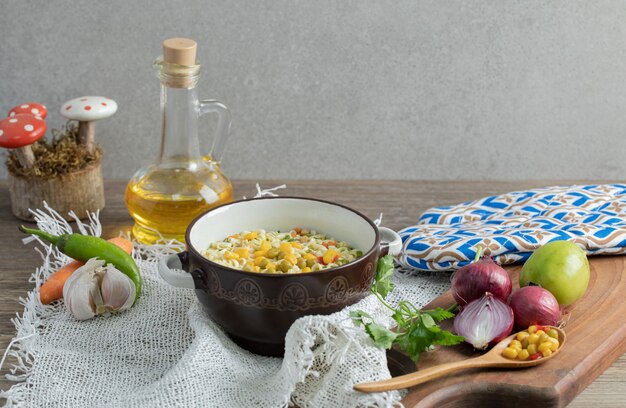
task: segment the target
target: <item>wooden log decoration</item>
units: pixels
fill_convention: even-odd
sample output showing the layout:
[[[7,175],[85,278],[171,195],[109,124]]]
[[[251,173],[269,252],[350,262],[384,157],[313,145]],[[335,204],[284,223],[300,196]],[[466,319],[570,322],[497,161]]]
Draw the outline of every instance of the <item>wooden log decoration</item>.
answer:
[[[27,178],[13,175],[9,171],[9,187],[12,212],[18,218],[28,221],[34,221],[34,216],[28,209],[42,209],[44,201],[67,220],[74,220],[67,215],[71,210],[80,218],[87,218],[88,212],[104,209],[105,203],[104,190],[100,162],[81,170],[64,175],[48,179],[32,177]]]
[[[12,212],[18,218],[29,221],[35,219],[29,210],[42,209],[45,202],[67,220],[72,220],[67,213],[72,211],[80,218],[86,218],[90,213],[104,208],[105,202],[99,154],[97,155],[94,133],[94,121],[112,116],[117,110],[117,102],[103,97],[80,97],[67,102],[61,107],[61,115],[79,122],[79,129],[76,138],[79,146],[84,145],[89,154],[84,168],[69,169],[66,174],[45,173],[37,163],[37,158],[30,146],[44,136],[46,129],[45,119],[47,115],[47,107],[38,103],[28,103],[16,106],[9,111],[9,117],[0,120],[0,146],[14,151],[20,170],[9,167],[9,187]],[[84,150],[78,148],[77,153],[84,155]],[[58,160],[65,160],[61,153]],[[53,146],[44,144],[40,146]]]

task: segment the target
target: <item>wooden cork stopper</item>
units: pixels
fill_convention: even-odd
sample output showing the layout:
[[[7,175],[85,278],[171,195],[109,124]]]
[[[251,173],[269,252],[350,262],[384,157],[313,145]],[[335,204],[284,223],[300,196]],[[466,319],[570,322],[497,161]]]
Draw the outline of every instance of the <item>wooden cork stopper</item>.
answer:
[[[172,63],[180,65],[189,66],[196,65],[196,56],[197,44],[194,40],[183,38],[172,38],[163,41],[163,61],[167,63]]]

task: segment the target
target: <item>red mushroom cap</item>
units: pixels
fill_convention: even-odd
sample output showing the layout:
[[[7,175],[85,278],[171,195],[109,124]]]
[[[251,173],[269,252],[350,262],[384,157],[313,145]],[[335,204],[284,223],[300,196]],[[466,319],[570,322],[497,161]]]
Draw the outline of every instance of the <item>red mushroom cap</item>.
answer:
[[[0,120],[0,147],[9,148],[17,148],[30,145],[42,138],[46,130],[46,125],[44,120],[31,114],[16,114],[15,116],[6,118]]]
[[[34,103],[30,103],[22,104],[14,107],[8,112],[8,116],[12,117],[18,114],[27,114],[41,117],[42,119],[46,118],[48,112],[46,107],[43,105],[38,103]]]

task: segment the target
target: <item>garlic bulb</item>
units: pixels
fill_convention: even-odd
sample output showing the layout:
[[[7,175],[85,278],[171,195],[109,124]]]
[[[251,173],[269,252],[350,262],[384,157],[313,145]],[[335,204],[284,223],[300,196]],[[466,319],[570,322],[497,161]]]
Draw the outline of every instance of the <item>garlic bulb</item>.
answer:
[[[134,304],[135,284],[127,276],[110,264],[106,265],[104,261],[93,257],[86,264],[75,271],[64,284],[63,295],[68,310],[77,320],[87,320],[98,314],[124,311]]]

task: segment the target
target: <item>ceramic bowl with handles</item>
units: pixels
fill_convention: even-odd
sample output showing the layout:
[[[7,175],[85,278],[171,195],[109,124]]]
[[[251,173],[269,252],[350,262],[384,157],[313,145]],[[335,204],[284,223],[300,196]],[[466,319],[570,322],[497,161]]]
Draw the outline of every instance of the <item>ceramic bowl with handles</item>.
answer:
[[[378,258],[388,252],[395,255],[400,252],[402,245],[399,235],[387,228],[378,227],[369,219],[357,211],[336,203],[309,198],[289,197],[267,197],[230,203],[209,210],[192,221],[186,232],[187,251],[163,258],[159,264],[159,274],[173,286],[194,289],[201,304],[210,317],[222,327],[237,344],[257,354],[276,356],[283,356],[285,335],[293,322],[302,316],[333,313],[360,300],[368,294],[374,277]],[[364,253],[361,257],[347,264],[327,270],[295,274],[275,274],[251,272],[234,269],[211,261],[201,254],[211,242],[220,241],[228,236],[248,230],[288,231],[296,227],[312,229],[338,240],[347,242],[350,246]]]

